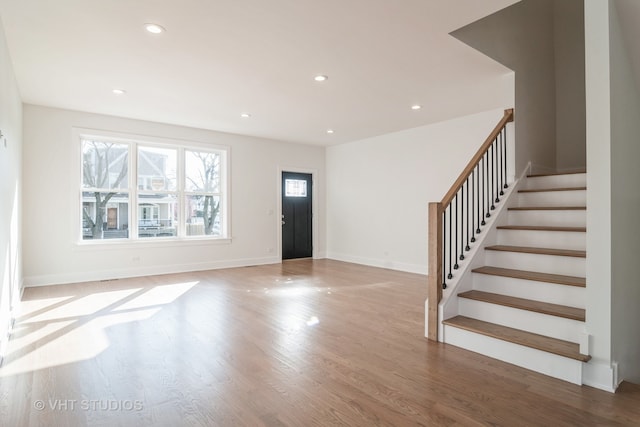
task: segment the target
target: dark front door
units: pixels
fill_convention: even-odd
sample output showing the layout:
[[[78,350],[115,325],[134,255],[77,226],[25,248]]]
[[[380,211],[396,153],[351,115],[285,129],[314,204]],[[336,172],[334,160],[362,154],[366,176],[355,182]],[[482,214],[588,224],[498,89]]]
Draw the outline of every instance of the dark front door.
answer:
[[[284,172],[282,174],[282,259],[288,259],[312,257],[312,174]]]

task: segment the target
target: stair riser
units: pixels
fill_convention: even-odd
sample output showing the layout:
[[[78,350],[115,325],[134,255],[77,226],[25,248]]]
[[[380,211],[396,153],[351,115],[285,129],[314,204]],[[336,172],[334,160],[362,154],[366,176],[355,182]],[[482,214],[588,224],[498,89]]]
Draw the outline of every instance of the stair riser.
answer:
[[[508,212],[508,225],[550,226],[569,227],[586,227],[586,211],[575,211],[571,210],[553,211],[543,211],[539,210],[523,211],[518,211],[512,210]]]
[[[560,188],[581,187],[585,187],[587,183],[586,173],[578,174],[558,175],[539,177],[529,177],[526,181],[527,189],[537,189]]]
[[[585,258],[546,255],[511,252],[487,250],[485,253],[485,265],[504,268],[514,268],[514,266],[521,270],[546,273],[581,277],[585,277],[586,267]]]
[[[518,193],[518,205],[524,207],[530,207],[534,206],[538,207],[543,206],[586,206],[586,193],[585,189],[580,191],[566,191],[544,192],[522,193]]]
[[[463,298],[459,298],[459,315],[530,332],[550,337],[573,342],[579,342],[580,333],[584,330],[584,322],[509,307]]]
[[[500,229],[497,234],[497,244],[502,245],[541,247],[557,249],[586,250],[586,232],[580,232],[548,231],[526,230],[508,230]],[[513,266],[510,268],[518,268]]]
[[[444,342],[509,363],[556,378],[579,385],[582,385],[582,362],[542,351],[515,344],[446,325],[444,325]]]
[[[570,306],[585,309],[585,289],[581,287],[563,285],[504,277],[474,273],[473,282],[473,288],[477,290],[521,298],[562,305]]]

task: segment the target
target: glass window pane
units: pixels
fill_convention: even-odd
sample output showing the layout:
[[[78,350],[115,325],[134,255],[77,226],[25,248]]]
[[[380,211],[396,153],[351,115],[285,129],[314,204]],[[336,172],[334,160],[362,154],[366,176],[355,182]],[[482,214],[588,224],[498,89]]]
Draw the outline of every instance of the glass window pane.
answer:
[[[177,150],[172,149],[138,146],[138,177],[137,184],[139,190],[148,191],[176,191],[177,159]]]
[[[185,190],[191,192],[205,192],[218,193],[220,190],[220,157],[219,153],[185,150]]]
[[[307,180],[285,179],[285,197],[307,197]]]
[[[217,236],[221,235],[220,214],[220,197],[216,196],[194,195],[189,195],[185,197],[186,219],[186,236],[199,236],[206,235]]]
[[[158,237],[168,237],[177,235],[176,226],[177,228],[177,199],[174,194],[158,194],[140,195],[138,198],[138,235],[141,238]]]
[[[110,239],[128,238],[129,206],[129,199],[127,193],[102,192],[82,192],[82,240]]]
[[[82,140],[82,184],[83,188],[110,189],[124,189],[128,188],[128,160],[129,146],[126,144],[89,140]]]

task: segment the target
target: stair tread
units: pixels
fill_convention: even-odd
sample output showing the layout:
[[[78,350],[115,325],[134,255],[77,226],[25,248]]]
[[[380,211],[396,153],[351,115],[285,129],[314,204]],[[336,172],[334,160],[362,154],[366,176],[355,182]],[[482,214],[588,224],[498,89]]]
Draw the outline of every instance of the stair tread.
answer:
[[[565,285],[571,286],[584,287],[586,286],[586,279],[581,277],[570,276],[520,270],[488,266],[484,266],[472,270],[472,272],[483,274],[520,279]]]
[[[492,293],[476,290],[472,290],[458,294],[458,297],[466,298],[498,305],[555,316],[584,322],[585,318],[585,310],[578,308],[532,300],[505,295]]]
[[[548,226],[527,226],[507,225],[505,226],[498,226],[497,229],[514,230],[521,230],[544,231],[556,231],[579,232],[586,232],[586,227],[570,227]]]
[[[586,206],[527,206],[523,207],[509,207],[508,210],[522,211],[525,210],[582,210],[586,210]]]
[[[578,344],[512,328],[462,316],[457,316],[443,321],[444,324],[509,342],[536,349],[583,362],[587,362],[592,358],[587,355],[580,354]]]
[[[586,169],[580,169],[582,170],[578,170],[569,172],[557,172],[549,173],[529,174],[527,176],[528,178],[537,177],[555,176],[564,175],[584,174],[586,173]]]
[[[547,255],[586,258],[586,251],[548,248],[501,245],[494,245],[492,246],[485,247],[485,250],[490,250],[508,252],[512,252],[536,254]]]
[[[584,187],[561,187],[555,188],[533,189],[526,189],[518,190],[519,193],[526,193],[545,192],[549,192],[570,191],[580,191],[588,189],[585,185]]]

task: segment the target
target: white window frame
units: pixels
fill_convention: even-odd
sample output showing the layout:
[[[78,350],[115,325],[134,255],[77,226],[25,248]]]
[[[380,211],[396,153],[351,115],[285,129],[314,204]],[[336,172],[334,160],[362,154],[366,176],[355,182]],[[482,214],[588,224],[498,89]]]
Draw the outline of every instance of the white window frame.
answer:
[[[76,148],[74,164],[77,169],[73,175],[75,213],[72,217],[73,240],[77,246],[113,246],[134,245],[153,246],[205,244],[231,242],[230,199],[230,146],[141,135],[130,135],[117,132],[78,128],[73,128],[73,142]],[[129,156],[128,187],[120,191],[129,193],[129,207],[128,211],[129,234],[128,238],[100,239],[83,239],[82,155],[82,142],[87,139],[125,144],[129,145]],[[177,179],[175,191],[164,191],[160,193],[175,194],[177,198],[177,219],[176,236],[148,237],[141,238],[138,236],[139,194],[148,193],[139,189],[137,169],[138,157],[138,146],[177,149]],[[219,153],[220,157],[220,193],[221,207],[219,212],[221,235],[204,235],[186,236],[185,195],[194,193],[185,190],[185,150]]]

